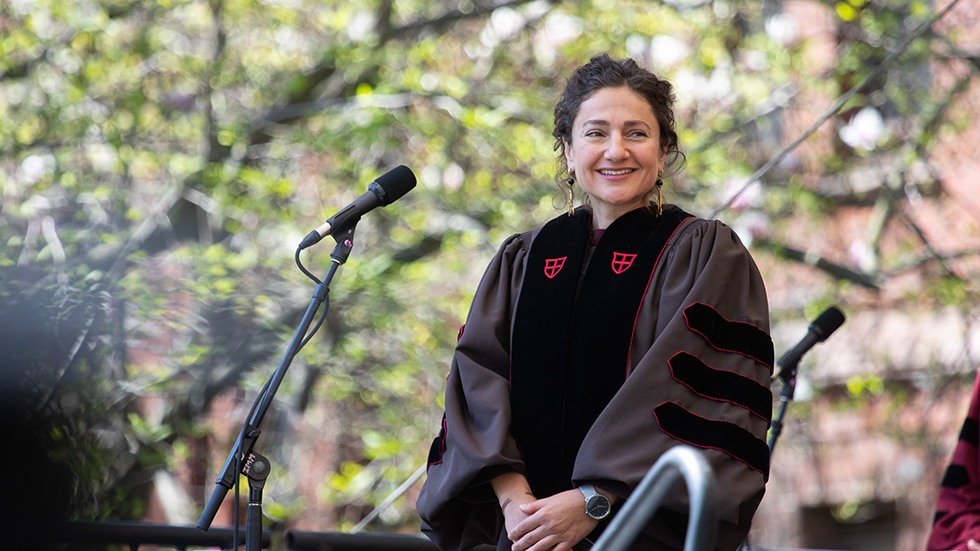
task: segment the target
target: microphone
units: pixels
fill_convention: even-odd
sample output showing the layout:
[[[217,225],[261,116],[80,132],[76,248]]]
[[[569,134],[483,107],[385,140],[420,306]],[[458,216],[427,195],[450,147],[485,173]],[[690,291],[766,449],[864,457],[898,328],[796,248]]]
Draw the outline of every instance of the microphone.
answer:
[[[315,244],[328,235],[334,235],[348,229],[350,225],[355,224],[363,215],[379,206],[383,207],[397,200],[416,186],[416,176],[407,166],[399,165],[378,178],[368,186],[368,191],[363,194],[348,205],[329,218],[305,237],[298,246],[299,251]]]
[[[835,306],[831,306],[818,316],[810,325],[806,336],[795,346],[784,354],[777,362],[780,367],[779,377],[788,372],[795,373],[795,367],[805,353],[817,343],[825,340],[845,322],[845,314]]]

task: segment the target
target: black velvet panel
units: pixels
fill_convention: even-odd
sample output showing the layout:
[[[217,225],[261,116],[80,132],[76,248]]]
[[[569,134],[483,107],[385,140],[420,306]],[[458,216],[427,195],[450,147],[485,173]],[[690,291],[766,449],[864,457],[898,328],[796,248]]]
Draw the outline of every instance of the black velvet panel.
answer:
[[[562,435],[565,386],[565,371],[575,292],[590,237],[591,220],[588,213],[580,210],[574,217],[560,217],[547,224],[532,243],[522,290],[518,302],[512,337],[511,360],[511,384],[512,432],[524,458],[526,475],[535,494],[541,497],[554,494],[552,489],[562,485]]]
[[[669,361],[672,377],[689,388],[698,395],[714,400],[725,401],[746,409],[767,422],[771,421],[772,407],[772,394],[770,389],[749,378],[734,372],[712,368],[692,354],[681,352],[672,357]]]
[[[657,218],[642,209],[625,214],[608,227],[595,248],[579,287],[579,280],[591,233],[591,218],[584,211],[571,218],[562,216],[546,225],[535,239],[528,256],[528,266],[516,312],[512,340],[511,379],[512,431],[524,457],[529,482],[536,495],[545,496],[572,488],[571,479],[575,458],[586,433],[626,378],[628,356],[637,312],[654,268],[669,237],[687,215],[675,209]]]
[[[719,350],[740,354],[751,358],[772,369],[774,362],[774,347],[770,336],[764,331],[748,323],[727,320],[713,308],[703,303],[693,303],[685,308],[684,312],[688,328],[702,335],[711,346]]]
[[[948,467],[941,482],[941,487],[948,488],[959,488],[965,486],[971,482],[970,479],[969,474],[965,466],[956,464],[951,464]]]
[[[980,442],[980,424],[978,424],[977,420],[967,417],[964,421],[963,425],[959,434],[958,440],[964,442],[977,446]]]
[[[654,413],[661,430],[673,438],[697,447],[722,451],[751,468],[761,473],[768,481],[769,469],[769,450],[767,444],[739,426],[728,422],[708,419],[695,415],[674,402],[665,402],[655,408]]]
[[[446,417],[444,413],[442,418],[440,430],[437,436],[433,441],[430,447],[427,460],[427,467],[436,464],[441,463],[446,448],[445,444],[446,434]]]

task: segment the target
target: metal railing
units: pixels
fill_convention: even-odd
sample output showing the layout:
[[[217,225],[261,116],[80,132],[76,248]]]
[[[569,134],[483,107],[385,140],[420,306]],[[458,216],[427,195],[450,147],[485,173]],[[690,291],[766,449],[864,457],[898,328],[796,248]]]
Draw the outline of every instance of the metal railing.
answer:
[[[202,549],[232,549],[234,541],[233,528],[213,527],[206,532],[194,526],[166,525],[147,523],[118,521],[114,522],[72,522],[63,526],[54,539],[62,543],[85,546],[103,545],[126,546],[135,551],[142,546],[158,546],[183,551]],[[317,532],[293,530],[278,532],[267,528],[262,530],[262,549],[271,549],[273,542],[281,540],[282,544],[275,547],[292,551],[437,551],[436,546],[423,535],[395,534],[356,534],[333,532]],[[238,544],[243,547],[245,541],[245,528],[241,527],[238,534]]]
[[[217,549],[230,550],[232,546],[232,529],[214,527],[205,532],[194,526],[166,525],[132,522],[94,522],[90,523],[70,523],[68,527],[54,535],[49,533],[42,541],[69,545],[63,548],[57,545],[24,547],[20,549],[103,549],[107,546],[127,546],[133,551],[137,551],[143,546],[152,546],[156,549],[172,549],[183,551],[205,549],[212,550]],[[278,532],[265,529],[263,533],[263,548],[270,549],[273,542],[283,541],[274,548],[290,551],[437,551],[436,547],[425,536],[405,534],[379,534],[296,531]],[[828,550],[752,546],[740,548],[746,551],[834,551]],[[245,530],[243,526],[238,537],[240,546],[244,545]],[[493,551],[495,546],[485,546],[479,551]],[[704,546],[702,542],[691,545]]]
[[[354,534],[340,533],[291,531],[286,533],[286,548],[290,551],[435,551],[439,550],[429,539],[421,535],[395,534],[374,534],[360,533]]]
[[[234,538],[234,528],[212,528],[206,532],[193,526],[164,525],[148,523],[116,521],[106,522],[70,522],[60,528],[55,538],[61,543],[72,544],[67,548],[74,549],[73,545],[125,545],[134,551],[145,545],[161,546],[181,550],[209,548],[232,549]],[[262,545],[265,549],[271,546],[272,532],[267,529],[262,531]],[[238,542],[245,543],[245,529],[243,525],[238,531]]]
[[[717,525],[715,480],[709,465],[699,451],[689,445],[679,445],[665,452],[651,468],[593,547],[593,551],[625,551],[656,512],[668,493],[681,478],[687,484],[690,506],[690,512],[685,541],[685,551],[708,551],[712,549],[716,538]]]
[[[713,548],[716,535],[716,494],[714,477],[707,462],[697,450],[690,446],[682,445],[670,449],[654,464],[593,547],[592,551],[625,551],[657,511],[664,499],[681,478],[686,484],[690,502],[685,551],[707,551]],[[142,545],[166,546],[181,551],[206,548],[231,549],[234,533],[232,528],[212,528],[206,532],[194,526],[163,525],[133,522],[95,522],[91,523],[68,523],[57,539],[69,543],[126,545],[135,551]],[[282,547],[290,551],[437,551],[435,545],[422,535],[319,532],[291,530],[281,533],[265,528],[262,532],[262,549],[268,549],[274,540],[282,539]],[[244,543],[244,526],[238,533],[238,543]]]

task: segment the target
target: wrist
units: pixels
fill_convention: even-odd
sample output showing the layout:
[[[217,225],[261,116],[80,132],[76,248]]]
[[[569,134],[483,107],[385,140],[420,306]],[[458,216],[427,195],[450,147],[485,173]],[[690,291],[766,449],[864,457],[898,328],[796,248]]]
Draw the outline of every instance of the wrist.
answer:
[[[508,505],[513,501],[513,497],[506,497],[498,504],[502,512],[505,512]],[[532,492],[524,492],[523,496],[524,495],[533,496]]]
[[[595,520],[599,521],[604,519],[611,513],[611,502],[606,496],[600,493],[590,484],[582,484],[579,488],[585,500],[585,511],[586,515]]]

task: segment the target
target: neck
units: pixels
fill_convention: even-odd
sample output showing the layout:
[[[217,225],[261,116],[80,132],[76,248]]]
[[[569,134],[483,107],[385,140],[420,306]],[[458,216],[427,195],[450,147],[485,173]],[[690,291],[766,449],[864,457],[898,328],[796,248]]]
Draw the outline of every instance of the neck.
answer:
[[[619,208],[597,208],[593,205],[592,212],[592,230],[603,230],[607,228],[617,219],[621,216],[638,208],[649,206],[649,204],[639,204],[637,205],[626,206]]]

